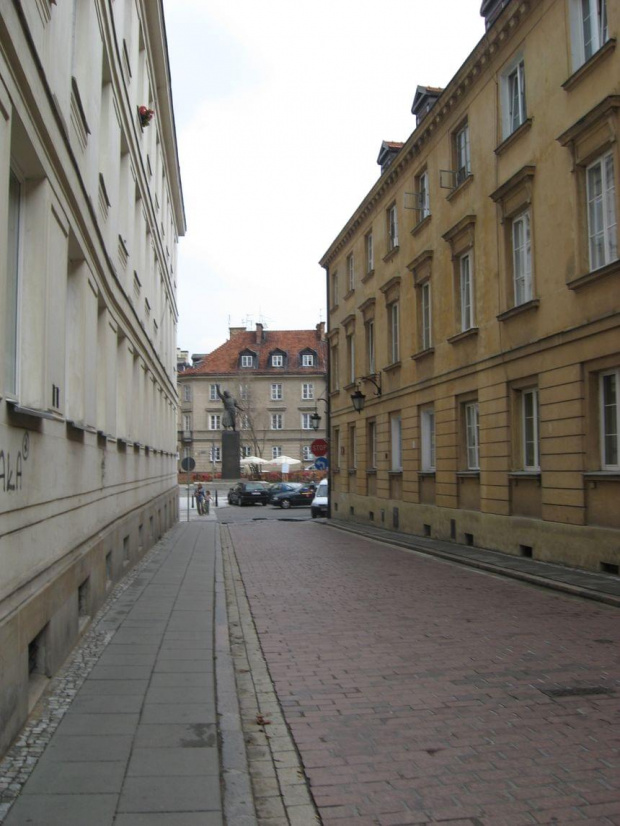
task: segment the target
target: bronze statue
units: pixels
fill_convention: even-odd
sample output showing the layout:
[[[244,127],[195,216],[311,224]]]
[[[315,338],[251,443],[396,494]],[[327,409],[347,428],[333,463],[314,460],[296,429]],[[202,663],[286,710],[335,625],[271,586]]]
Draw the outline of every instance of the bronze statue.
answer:
[[[222,425],[224,429],[229,429],[236,430],[236,410],[242,410],[228,390],[225,390],[221,393],[219,383],[216,387],[218,397],[221,399],[224,406],[224,413],[222,417]]]

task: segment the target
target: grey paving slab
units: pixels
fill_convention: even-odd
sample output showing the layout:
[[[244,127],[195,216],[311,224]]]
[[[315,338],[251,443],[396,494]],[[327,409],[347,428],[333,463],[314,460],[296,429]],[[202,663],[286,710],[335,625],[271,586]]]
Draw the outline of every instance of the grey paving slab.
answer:
[[[138,680],[110,680],[96,679],[94,680],[87,680],[79,690],[78,697],[90,696],[127,695],[138,695],[143,696],[148,689],[149,679]]]
[[[61,795],[44,794],[40,795],[22,795],[13,806],[4,822],[4,826],[65,826],[110,826],[114,819],[118,798],[116,794],[103,795],[99,794],[77,794]]]
[[[197,660],[212,664],[213,658],[213,649],[204,647],[198,648],[181,648],[167,647],[161,649],[158,654],[158,660]]]
[[[153,703],[158,704],[162,703],[169,704],[173,703],[186,704],[199,704],[203,703],[212,697],[210,690],[204,687],[173,686],[164,688],[150,688],[147,693],[144,700],[145,704]]]
[[[214,722],[216,718],[215,701],[198,704],[158,703],[145,705],[141,717],[141,725],[166,724],[206,724]]]
[[[89,676],[89,680],[128,680],[132,679],[139,680],[144,680],[150,677],[152,670],[150,666],[132,666],[96,665]]]
[[[87,714],[75,712],[71,708],[62,720],[58,730],[63,735],[118,735],[133,734],[137,726],[139,717],[138,713],[116,714],[94,713]]]
[[[36,770],[26,784],[23,794],[76,794],[99,794],[120,793],[126,770],[126,760],[109,761],[63,762],[58,760],[53,752],[48,752],[39,762]]]
[[[196,661],[194,660],[179,660],[161,659],[159,657],[154,666],[155,673],[180,673],[178,672],[212,674],[213,670],[213,665],[211,660]]]
[[[214,676],[212,672],[205,671],[199,672],[188,672],[171,671],[165,672],[154,673],[150,682],[151,688],[179,686],[198,686],[211,688],[214,684]]]
[[[134,744],[136,748],[184,748],[207,749],[217,747],[217,727],[215,723],[205,724],[165,724],[141,725],[137,731]]]
[[[220,812],[182,812],[172,813],[168,812],[164,814],[154,813],[143,814],[137,813],[116,815],[115,826],[222,826],[223,820]],[[229,826],[235,826],[234,822]]]
[[[56,733],[45,752],[45,756],[64,763],[73,762],[128,761],[134,738],[130,735],[100,735],[95,737],[84,735],[63,735]]]
[[[143,694],[90,695],[90,696],[79,694],[72,703],[72,711],[77,713],[92,714],[108,714],[112,713],[119,714],[138,714],[141,710],[144,699]]]
[[[118,812],[190,812],[219,810],[221,807],[219,775],[201,777],[198,783],[195,777],[175,777],[172,783],[167,775],[149,777],[127,777],[123,789],[118,806]]]
[[[132,753],[127,772],[128,776],[158,776],[167,775],[172,777],[181,776],[196,776],[219,775],[219,763],[217,750],[213,748],[194,748],[188,747],[166,748],[151,748],[136,748]]]
[[[134,668],[142,666],[150,668],[154,662],[157,656],[157,652],[153,652],[148,654],[135,654],[129,651],[127,654],[119,653],[119,649],[123,646],[119,646],[112,652],[106,651],[100,659],[98,668],[114,667],[118,666],[123,668],[130,667]]]

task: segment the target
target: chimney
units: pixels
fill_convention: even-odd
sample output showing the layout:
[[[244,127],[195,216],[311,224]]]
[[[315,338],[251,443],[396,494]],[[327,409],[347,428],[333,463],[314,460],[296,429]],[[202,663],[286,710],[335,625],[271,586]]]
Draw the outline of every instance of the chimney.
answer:
[[[322,321],[316,325],[316,335],[318,340],[321,341],[325,340],[325,323],[326,322]]]
[[[229,327],[229,335],[230,339],[231,339],[240,334],[246,332],[246,328],[244,327]]]
[[[256,326],[256,344],[258,345],[263,343],[264,339],[264,331],[263,324],[257,321]]]

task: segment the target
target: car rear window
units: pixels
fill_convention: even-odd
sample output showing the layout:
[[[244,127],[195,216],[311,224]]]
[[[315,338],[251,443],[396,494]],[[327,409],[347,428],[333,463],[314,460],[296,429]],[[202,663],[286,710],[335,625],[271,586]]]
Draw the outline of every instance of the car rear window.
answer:
[[[249,490],[264,490],[264,487],[262,483],[246,483],[246,489]]]

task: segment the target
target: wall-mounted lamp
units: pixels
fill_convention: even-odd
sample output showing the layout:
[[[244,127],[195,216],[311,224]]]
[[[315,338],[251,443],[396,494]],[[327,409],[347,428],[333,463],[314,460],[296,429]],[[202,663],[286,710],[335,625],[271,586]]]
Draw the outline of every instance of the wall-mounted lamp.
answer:
[[[313,430],[316,431],[320,428],[321,418],[322,418],[318,412],[318,408],[315,402],[315,410],[310,416],[310,423]],[[323,401],[327,407],[327,401],[324,397],[320,397],[315,401]]]
[[[354,409],[360,414],[364,408],[366,399],[365,394],[361,391],[359,386],[361,382],[365,382],[369,381],[374,385],[375,389],[374,396],[381,396],[381,372],[361,377],[355,380],[357,385],[357,388],[353,394],[351,394],[351,398]]]

